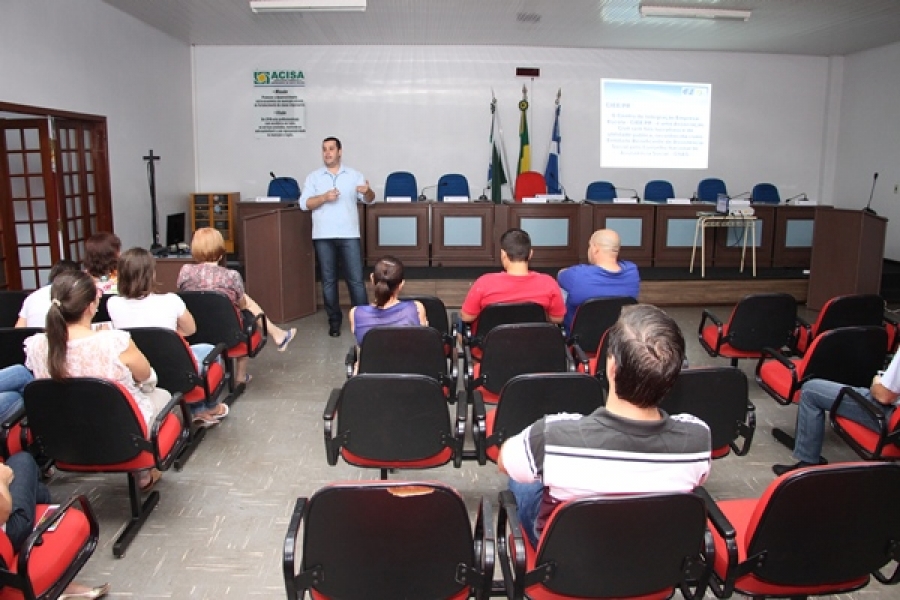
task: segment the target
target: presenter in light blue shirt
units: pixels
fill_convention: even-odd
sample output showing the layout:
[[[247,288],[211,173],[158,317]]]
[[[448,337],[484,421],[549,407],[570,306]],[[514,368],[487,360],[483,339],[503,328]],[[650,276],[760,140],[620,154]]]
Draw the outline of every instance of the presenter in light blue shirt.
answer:
[[[329,323],[329,335],[336,338],[341,332],[342,314],[339,303],[338,288],[339,265],[343,266],[352,306],[366,305],[368,301],[363,279],[363,269],[357,201],[371,203],[376,195],[360,172],[342,165],[342,146],[340,140],[334,137],[328,137],[321,143],[324,166],[307,175],[299,201],[300,209],[312,211],[312,236],[321,271],[324,303]]]

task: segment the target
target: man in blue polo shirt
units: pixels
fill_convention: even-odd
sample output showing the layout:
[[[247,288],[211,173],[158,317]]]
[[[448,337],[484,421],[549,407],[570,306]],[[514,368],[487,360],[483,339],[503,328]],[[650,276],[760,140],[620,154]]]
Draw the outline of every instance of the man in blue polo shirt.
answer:
[[[572,322],[578,307],[588,299],[600,297],[629,296],[638,299],[640,284],[640,276],[636,265],[632,262],[619,260],[620,236],[612,229],[602,229],[594,232],[590,240],[587,257],[589,264],[581,264],[560,270],[557,277],[558,284],[565,294],[566,310],[564,325],[567,331],[571,331]]]
[[[325,309],[329,323],[329,335],[336,338],[341,333],[342,314],[339,302],[338,289],[339,261],[343,266],[352,306],[365,305],[368,301],[363,279],[363,267],[357,199],[370,204],[376,195],[360,172],[342,165],[342,146],[340,140],[334,137],[328,137],[321,143],[324,166],[309,174],[305,181],[299,203],[301,209],[312,211],[312,238],[320,266]]]

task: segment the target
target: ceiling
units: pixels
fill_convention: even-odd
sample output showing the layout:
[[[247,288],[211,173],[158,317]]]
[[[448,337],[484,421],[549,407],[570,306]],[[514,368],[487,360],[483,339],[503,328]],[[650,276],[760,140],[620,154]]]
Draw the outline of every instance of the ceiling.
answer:
[[[753,12],[748,22],[703,19],[641,18],[638,7],[641,0],[369,0],[365,13],[302,13],[252,14],[248,0],[103,0],[109,4],[182,41],[194,45],[471,45],[731,51],[816,55],[843,55],[900,41],[900,2],[896,0],[644,0],[647,4],[749,9]]]

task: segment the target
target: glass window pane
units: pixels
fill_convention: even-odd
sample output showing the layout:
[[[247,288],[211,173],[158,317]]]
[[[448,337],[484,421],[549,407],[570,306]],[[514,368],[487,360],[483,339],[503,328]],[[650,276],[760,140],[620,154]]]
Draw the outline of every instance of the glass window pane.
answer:
[[[95,214],[97,211],[96,202],[96,198],[93,194],[88,197],[88,209],[90,214]]]
[[[23,155],[20,153],[9,153],[8,156],[8,162],[10,175],[20,175],[24,174],[24,168]]]
[[[39,269],[38,274],[39,281],[37,287],[45,285],[49,283],[49,279],[50,269]]]
[[[26,129],[22,131],[25,143],[24,149],[29,150],[40,150],[40,137],[38,129]]]
[[[80,155],[76,152],[71,153],[71,160],[72,170],[74,171],[78,171],[80,163],[79,156]]]
[[[62,170],[63,173],[67,173],[71,171],[70,167],[69,156],[69,152],[62,152],[60,156],[61,160]]]
[[[40,244],[50,244],[49,227],[47,223],[38,222],[33,224],[34,242]]]
[[[19,260],[20,266],[24,268],[29,267],[35,266],[33,256],[32,250],[30,246],[20,246],[18,249]]]
[[[15,226],[17,241],[18,245],[26,245],[32,243],[31,226],[27,223],[20,223]]]
[[[77,147],[77,131],[74,129],[67,129],[67,133],[69,141],[69,148],[73,148]]]
[[[42,165],[41,154],[38,152],[30,152],[26,154],[27,165],[27,169],[29,173],[36,174],[42,173]]]
[[[52,265],[52,260],[50,248],[49,246],[40,246],[36,248],[38,266],[48,266]]]
[[[8,151],[17,151],[21,149],[21,139],[19,131],[14,129],[10,129],[6,131],[6,145]]]
[[[478,216],[468,217],[452,217],[448,216],[444,218],[444,235],[443,244],[448,247],[459,246],[471,246],[478,247],[482,245],[483,241],[481,236],[482,230],[482,217]]]
[[[28,177],[29,183],[29,189],[31,198],[40,197],[44,197],[45,195],[44,185],[43,178],[38,176]]]
[[[26,271],[24,270],[21,272],[22,284],[23,289],[27,290],[31,289],[35,289],[40,286],[37,283],[34,271]]]
[[[76,221],[76,230],[77,238],[82,239],[86,238],[84,231],[84,225],[83,220],[80,219]]]
[[[14,220],[17,222],[26,222],[31,219],[29,211],[29,203],[26,201],[13,201],[14,215]]]
[[[12,198],[17,199],[26,198],[27,196],[25,182],[24,178],[20,177],[15,177],[10,179]]]
[[[42,200],[36,200],[31,202],[32,213],[33,215],[33,220],[38,221],[46,221],[47,219],[46,203]]]
[[[88,152],[84,154],[84,158],[85,170],[88,171],[92,171],[93,169],[92,154]]]
[[[74,239],[76,237],[76,233],[75,222],[73,221],[69,221],[68,224],[68,234],[70,239]]]

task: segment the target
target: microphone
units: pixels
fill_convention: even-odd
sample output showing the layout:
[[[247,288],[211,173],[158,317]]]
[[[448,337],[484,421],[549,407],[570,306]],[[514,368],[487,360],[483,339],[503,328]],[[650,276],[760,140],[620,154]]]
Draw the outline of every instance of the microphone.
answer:
[[[807,200],[808,200],[808,197],[806,193],[800,193],[796,195],[786,199],[784,204],[788,204],[793,201],[798,199]]]
[[[732,196],[728,196],[728,200],[738,199],[746,197],[747,197],[752,193],[749,191],[748,191]]]
[[[290,191],[285,188],[284,181],[277,178],[273,171],[270,171],[269,174],[273,181],[277,181],[281,190],[282,196],[279,198],[286,198],[290,195]]]
[[[572,200],[568,195],[565,187],[561,184],[560,183],[560,188],[563,193],[564,197],[563,203],[564,202],[566,202],[571,203],[576,201]]]
[[[417,201],[422,202],[429,200],[424,192],[427,190],[436,190],[438,186],[436,183],[435,185],[427,186],[423,187]]]
[[[872,186],[869,197],[868,202],[864,210],[867,214],[876,215],[878,214],[872,209],[870,207],[873,197],[875,186],[878,178],[878,174],[879,173],[875,172],[873,178]]]
[[[640,201],[640,198],[636,189],[616,186],[615,188],[618,196],[618,190],[623,190],[632,192],[632,196],[629,196]]]

